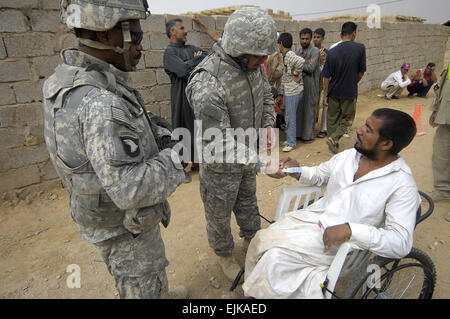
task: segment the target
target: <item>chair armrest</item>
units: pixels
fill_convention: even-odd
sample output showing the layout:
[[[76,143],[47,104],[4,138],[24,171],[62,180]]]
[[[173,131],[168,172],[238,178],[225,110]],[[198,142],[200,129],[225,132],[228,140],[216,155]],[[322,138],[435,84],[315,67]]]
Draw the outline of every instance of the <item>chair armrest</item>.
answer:
[[[334,292],[335,287],[343,266],[346,260],[347,255],[350,250],[350,243],[344,243],[340,245],[340,246],[336,255],[333,260],[327,273],[327,277],[328,281],[327,289]],[[328,290],[324,292],[325,298],[330,299],[332,295]]]

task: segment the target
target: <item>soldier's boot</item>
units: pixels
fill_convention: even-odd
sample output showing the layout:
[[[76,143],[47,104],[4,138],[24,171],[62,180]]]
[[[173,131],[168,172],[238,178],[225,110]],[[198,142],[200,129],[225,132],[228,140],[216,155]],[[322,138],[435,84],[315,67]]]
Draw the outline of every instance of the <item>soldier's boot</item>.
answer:
[[[187,287],[180,285],[173,288],[169,289],[169,291],[165,293],[160,297],[163,299],[186,299],[188,295]]]
[[[228,279],[233,282],[236,278],[241,269],[239,265],[232,254],[228,256],[218,256],[218,262],[223,272]],[[239,282],[240,284],[243,280],[243,276],[242,275]]]

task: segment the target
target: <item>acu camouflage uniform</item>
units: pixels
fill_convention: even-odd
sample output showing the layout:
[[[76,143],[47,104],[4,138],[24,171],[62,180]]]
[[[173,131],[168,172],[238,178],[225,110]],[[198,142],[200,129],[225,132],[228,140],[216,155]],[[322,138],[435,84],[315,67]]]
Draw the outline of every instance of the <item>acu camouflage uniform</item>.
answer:
[[[66,49],[61,53],[63,64],[57,67],[54,74],[44,83],[44,94],[45,140],[52,161],[69,194],[71,215],[78,227],[82,238],[95,246],[100,252],[110,272],[114,277],[121,298],[153,298],[166,291],[168,286],[165,268],[168,264],[159,226],[160,220],[167,227],[170,217],[170,209],[167,199],[186,178],[185,172],[180,165],[175,165],[171,159],[171,149],[160,150],[157,142],[165,135],[171,135],[169,130],[147,120],[143,110],[144,103],[138,91],[131,88],[129,76],[111,65],[75,49]]]
[[[192,73],[186,91],[186,95],[195,113],[196,119],[202,121],[202,135],[208,128],[217,128],[221,130],[226,141],[226,130],[230,128],[262,128],[273,125],[275,120],[274,104],[269,83],[263,66],[256,70],[246,70],[246,64],[235,58],[243,54],[268,55],[276,51],[276,28],[272,18],[265,11],[255,8],[243,8],[232,14],[227,22],[221,41],[213,46],[213,51]],[[240,236],[250,239],[260,228],[260,221],[256,195],[256,173],[261,164],[258,158],[254,161],[250,155],[246,163],[201,163],[199,176],[201,197],[204,204],[209,244],[218,256],[228,256],[232,253],[234,246],[230,225],[231,212],[234,211],[240,230]],[[236,144],[236,149],[243,148],[248,152],[248,141],[246,145]],[[206,148],[211,141],[202,138],[202,147]]]

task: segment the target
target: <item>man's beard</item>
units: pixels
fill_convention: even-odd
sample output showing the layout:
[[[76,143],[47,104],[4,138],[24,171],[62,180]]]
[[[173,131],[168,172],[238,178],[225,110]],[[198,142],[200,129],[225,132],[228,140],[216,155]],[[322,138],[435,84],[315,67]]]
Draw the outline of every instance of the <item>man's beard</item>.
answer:
[[[359,153],[368,158],[373,160],[376,159],[376,155],[374,149],[371,150],[365,149],[356,145],[356,142],[354,146],[354,147]]]

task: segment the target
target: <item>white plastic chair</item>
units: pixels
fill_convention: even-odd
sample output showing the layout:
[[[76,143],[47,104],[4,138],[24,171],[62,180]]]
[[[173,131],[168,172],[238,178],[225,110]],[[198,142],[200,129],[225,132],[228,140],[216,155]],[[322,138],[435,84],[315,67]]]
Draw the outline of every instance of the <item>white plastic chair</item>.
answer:
[[[331,299],[334,290],[339,277],[344,277],[353,272],[361,266],[365,260],[370,255],[370,251],[352,251],[349,255],[350,247],[349,243],[342,243],[328,271],[326,279],[324,283],[326,290],[324,288],[324,298]],[[312,186],[303,186],[299,187],[282,189],[280,195],[275,217],[275,221],[276,221],[283,217],[287,212],[296,210],[306,208],[320,198],[322,191],[322,187]],[[295,200],[294,205],[292,209],[290,209],[290,204],[294,198]],[[302,207],[299,206],[303,203]]]

